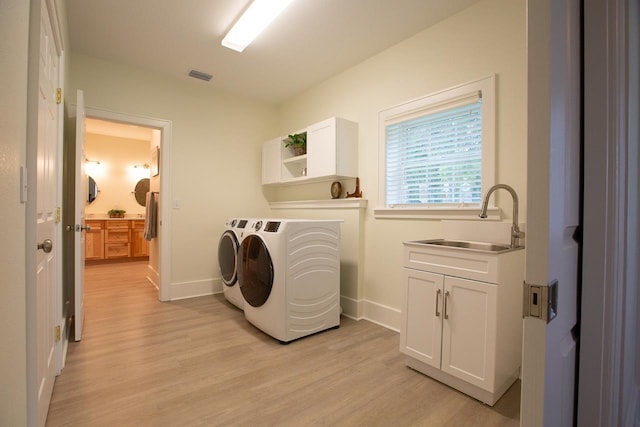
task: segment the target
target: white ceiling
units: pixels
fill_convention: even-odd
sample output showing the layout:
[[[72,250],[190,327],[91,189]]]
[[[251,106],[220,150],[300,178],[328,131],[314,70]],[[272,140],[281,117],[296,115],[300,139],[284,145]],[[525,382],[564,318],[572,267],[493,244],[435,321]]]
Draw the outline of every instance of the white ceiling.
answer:
[[[85,132],[89,134],[107,135],[122,138],[132,139],[146,141],[152,141],[152,134],[153,130],[150,128],[127,124],[118,123],[91,118],[85,118]]]
[[[295,0],[242,54],[222,47],[220,42],[230,27],[249,4],[249,0],[66,0],[70,44],[72,51],[156,72],[195,84],[277,104],[409,37],[478,1],[474,0]],[[186,75],[192,68],[215,76],[209,83],[193,79]]]

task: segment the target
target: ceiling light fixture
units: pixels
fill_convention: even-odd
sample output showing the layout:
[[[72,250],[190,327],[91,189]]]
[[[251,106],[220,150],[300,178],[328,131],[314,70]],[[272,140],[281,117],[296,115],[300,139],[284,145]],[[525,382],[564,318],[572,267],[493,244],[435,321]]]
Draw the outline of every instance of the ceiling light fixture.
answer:
[[[254,0],[223,39],[221,44],[226,47],[241,52],[292,2],[292,0]]]

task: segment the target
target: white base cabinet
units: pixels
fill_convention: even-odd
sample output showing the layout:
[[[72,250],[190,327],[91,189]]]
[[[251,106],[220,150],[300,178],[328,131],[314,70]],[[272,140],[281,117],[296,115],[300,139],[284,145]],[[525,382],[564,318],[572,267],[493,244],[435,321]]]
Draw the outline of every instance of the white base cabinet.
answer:
[[[279,184],[294,184],[356,177],[358,168],[357,148],[358,140],[358,124],[338,117],[333,117],[310,126],[303,130],[294,133],[307,133],[307,153],[302,155],[296,155],[288,148],[284,147],[283,141],[287,137],[279,137],[264,143],[262,149],[262,184],[266,185]]]
[[[439,252],[415,255],[421,249],[405,245],[405,266],[403,270],[403,285],[400,349],[407,357],[408,366],[449,385],[489,405],[493,405],[518,377],[521,362],[522,304],[522,278],[517,279],[518,265],[523,267],[523,251],[516,251],[501,255],[479,255],[483,257],[507,256],[513,264],[507,267],[514,277],[508,278],[501,274],[502,283],[488,283],[415,268],[417,258],[428,267],[430,257],[441,266],[446,263]],[[464,253],[448,254],[454,262],[466,262]],[[483,268],[492,263],[475,263]]]

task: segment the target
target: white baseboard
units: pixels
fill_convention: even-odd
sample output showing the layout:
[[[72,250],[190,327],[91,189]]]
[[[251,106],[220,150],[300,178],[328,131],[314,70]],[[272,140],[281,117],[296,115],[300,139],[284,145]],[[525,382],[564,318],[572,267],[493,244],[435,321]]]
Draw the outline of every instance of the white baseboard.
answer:
[[[345,296],[341,296],[341,304],[343,311],[343,315],[358,321],[364,319],[399,333],[401,323],[400,310],[370,301],[366,300],[356,300]]]
[[[341,295],[340,300],[343,315],[358,321],[364,319],[399,333],[401,321],[401,314],[400,310],[370,301],[366,300],[357,300]],[[222,282],[220,278],[201,280],[188,282],[174,283],[170,285],[170,300],[175,300],[184,299],[207,295],[223,293]]]
[[[155,269],[153,268],[151,264],[147,264],[147,275],[146,277],[149,282],[158,290],[160,289],[160,276],[159,272]]]
[[[340,295],[340,302],[342,310],[342,314],[347,317],[351,318],[355,320],[362,320],[364,311],[363,307],[363,300],[356,300],[352,298]]]
[[[211,278],[202,280],[186,282],[174,283],[170,284],[169,300],[171,301],[209,295],[216,293],[222,292],[222,284],[220,280]]]
[[[367,320],[394,331],[396,332],[400,332],[401,318],[401,311],[397,309],[373,302],[365,300],[364,309],[364,318]]]

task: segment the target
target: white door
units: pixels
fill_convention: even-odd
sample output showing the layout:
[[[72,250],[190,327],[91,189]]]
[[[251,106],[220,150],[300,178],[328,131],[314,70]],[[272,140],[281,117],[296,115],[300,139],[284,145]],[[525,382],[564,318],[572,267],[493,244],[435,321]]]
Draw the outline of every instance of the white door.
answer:
[[[82,337],[84,314],[84,282],[85,260],[85,235],[86,225],[84,212],[88,193],[87,178],[84,167],[85,159],[85,113],[83,93],[82,90],[77,90],[76,119],[76,164],[75,219],[74,256],[74,341],[80,341]]]
[[[57,185],[58,163],[57,155],[58,151],[58,111],[56,99],[59,59],[54,43],[51,26],[44,2],[41,6],[40,33],[40,48],[36,172],[37,178],[35,191],[36,207],[36,230],[37,242],[33,242],[36,253],[36,274],[37,378],[38,424],[44,426],[53,388],[56,372],[55,346],[56,314],[58,268],[61,245],[57,238],[59,225],[59,211],[57,207],[59,196]]]
[[[527,248],[525,281],[530,284],[545,285],[557,279],[557,315],[551,322],[528,316],[524,320],[521,414],[521,426],[573,426],[575,393],[576,343],[571,332],[576,324],[578,245],[572,238],[579,223],[580,115],[580,0],[539,0],[528,2],[527,44],[528,50],[528,132]]]
[[[441,364],[443,299],[443,293],[444,275],[404,268],[403,269],[403,287],[400,344],[400,351],[435,368],[440,369]]]
[[[444,282],[444,295],[442,345],[442,355],[441,370],[469,383],[490,391],[494,391],[494,366],[496,342],[497,285],[446,276]]]
[[[307,176],[312,177],[336,175],[336,123],[335,119],[329,119],[309,127],[307,131]]]

